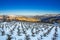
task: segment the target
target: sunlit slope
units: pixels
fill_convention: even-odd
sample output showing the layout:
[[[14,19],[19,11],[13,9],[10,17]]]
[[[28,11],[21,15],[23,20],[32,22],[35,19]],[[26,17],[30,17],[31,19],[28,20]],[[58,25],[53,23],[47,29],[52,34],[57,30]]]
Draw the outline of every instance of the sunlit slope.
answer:
[[[16,17],[16,20],[21,21],[25,21],[34,22],[38,22],[41,21],[35,18],[30,18],[22,16],[20,17]]]

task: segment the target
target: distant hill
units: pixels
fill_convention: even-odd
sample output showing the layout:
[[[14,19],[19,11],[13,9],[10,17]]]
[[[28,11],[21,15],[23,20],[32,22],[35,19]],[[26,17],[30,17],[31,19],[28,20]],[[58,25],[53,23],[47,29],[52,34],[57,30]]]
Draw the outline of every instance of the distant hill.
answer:
[[[33,22],[38,22],[51,23],[56,23],[54,22],[59,23],[60,23],[60,14],[44,14],[46,15],[41,15],[29,16],[24,16],[12,15],[0,15],[0,21],[20,21]]]
[[[60,23],[60,14],[46,14],[44,15],[43,15],[39,16],[41,15],[33,16],[36,18],[40,20],[42,21],[40,22],[52,23],[56,22],[59,23]]]
[[[41,20],[36,19],[36,18],[23,16],[19,16],[7,15],[3,15],[1,16],[0,17],[0,22],[3,21],[1,22],[9,21],[7,22],[12,21],[19,21],[30,22],[39,22]]]

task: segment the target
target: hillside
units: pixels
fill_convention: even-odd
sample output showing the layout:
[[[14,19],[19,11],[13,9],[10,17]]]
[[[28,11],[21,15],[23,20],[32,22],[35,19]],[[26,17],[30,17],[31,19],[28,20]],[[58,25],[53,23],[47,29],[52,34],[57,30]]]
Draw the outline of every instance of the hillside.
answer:
[[[46,15],[41,15],[29,16],[20,16],[16,15],[18,16],[14,15],[0,15],[0,21],[18,21],[31,22],[38,22],[51,23],[60,23],[60,14],[44,14]]]
[[[60,23],[60,14],[48,14],[44,15],[40,15],[42,16],[38,15],[33,17],[36,18],[40,20],[42,21],[40,22],[46,22],[44,23],[48,22],[46,23],[51,23],[55,22]]]
[[[3,22],[8,21],[19,21],[30,22],[36,22],[41,21],[35,18],[23,16],[13,16],[9,15],[7,16],[3,15],[5,16],[0,16],[0,21],[5,21]]]

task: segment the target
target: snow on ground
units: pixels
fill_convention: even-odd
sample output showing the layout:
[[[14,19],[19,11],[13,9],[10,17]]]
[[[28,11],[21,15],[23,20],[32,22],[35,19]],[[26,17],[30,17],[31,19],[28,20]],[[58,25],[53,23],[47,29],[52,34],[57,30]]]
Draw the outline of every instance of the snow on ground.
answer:
[[[57,31],[58,35],[57,40],[60,40],[60,28],[58,26],[58,33]]]
[[[0,25],[0,40],[60,40],[60,24],[52,24],[40,23],[36,23],[22,22],[1,22]]]

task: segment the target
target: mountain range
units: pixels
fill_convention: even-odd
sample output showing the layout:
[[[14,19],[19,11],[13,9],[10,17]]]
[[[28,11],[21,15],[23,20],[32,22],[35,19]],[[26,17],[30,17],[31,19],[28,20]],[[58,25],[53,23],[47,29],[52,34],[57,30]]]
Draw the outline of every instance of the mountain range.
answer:
[[[20,16],[16,15],[0,15],[0,21],[7,21],[5,20],[12,21],[17,21],[15,20],[20,21],[25,21],[34,22],[38,22],[51,23],[60,23],[60,14],[46,14],[44,15],[38,15],[33,16],[31,15],[29,16],[25,16],[21,15],[23,16],[18,15]]]

